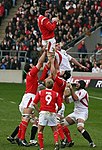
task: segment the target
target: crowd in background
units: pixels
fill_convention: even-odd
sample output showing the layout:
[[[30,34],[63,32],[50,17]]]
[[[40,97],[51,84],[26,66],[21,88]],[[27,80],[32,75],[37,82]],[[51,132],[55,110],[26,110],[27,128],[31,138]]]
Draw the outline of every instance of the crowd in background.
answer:
[[[95,58],[93,61],[90,61],[90,59],[86,57],[85,59],[80,58],[79,61],[80,63],[88,68],[87,72],[98,73],[102,73],[102,60],[101,60],[97,62]],[[77,66],[73,64],[71,64],[72,66],[73,71],[84,72],[84,70],[80,67]]]
[[[19,70],[21,69],[21,63],[18,59],[17,56],[11,57],[8,56],[10,55],[6,55],[5,57],[1,59],[0,64],[0,69],[6,70],[5,69]]]
[[[9,12],[11,8],[16,6],[17,0],[0,0],[0,27],[2,23],[2,20],[9,15]]]
[[[41,35],[37,25],[37,18],[39,15],[40,9],[44,3],[51,11],[50,19],[53,17],[57,16],[59,18],[59,22],[57,27],[55,31],[55,34],[56,42],[61,44],[62,46],[67,42],[71,42],[72,40],[77,38],[84,33],[89,33],[88,31],[92,28],[96,26],[101,22],[102,22],[102,1],[100,0],[95,1],[93,0],[66,0],[68,1],[60,0],[38,0],[40,1],[34,0],[24,0],[24,2],[22,3],[14,17],[9,21],[5,31],[5,37],[1,43],[0,46],[0,50],[14,50],[17,57],[17,52],[20,51],[27,51],[27,60],[30,62],[36,63],[41,53]],[[81,45],[78,48],[79,52],[81,50],[83,51],[82,47],[80,47]],[[12,0],[8,2],[11,3],[14,1]],[[83,55],[83,59],[87,56]],[[84,49],[87,54],[87,48],[86,50]],[[8,55],[8,53],[5,54]]]

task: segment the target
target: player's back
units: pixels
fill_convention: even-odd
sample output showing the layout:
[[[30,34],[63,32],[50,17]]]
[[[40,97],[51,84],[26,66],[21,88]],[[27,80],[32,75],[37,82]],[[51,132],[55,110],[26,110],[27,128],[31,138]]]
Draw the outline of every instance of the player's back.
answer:
[[[30,73],[29,71],[26,77],[26,89],[25,93],[29,93],[36,94],[38,86],[38,71],[39,71],[37,67],[35,65],[30,71]]]
[[[46,89],[41,91],[40,90],[39,96],[40,94],[40,109],[41,111],[45,111],[56,112],[55,109],[55,103],[57,103],[58,95],[59,94],[51,89]]]
[[[69,61],[70,61],[72,57],[69,57],[64,54],[63,53],[63,52],[57,50],[55,54],[57,61],[61,70],[71,70],[71,66]]]
[[[56,35],[54,35],[54,30],[56,26],[56,25],[55,21],[54,23],[50,23],[50,20],[46,17],[42,15],[39,15],[38,20],[37,18],[38,24],[39,29],[42,34],[42,40],[47,40],[52,38]]]
[[[58,76],[56,76],[55,81],[53,86],[53,90],[57,92],[58,92],[62,99],[63,99],[63,93],[66,85],[66,81]]]

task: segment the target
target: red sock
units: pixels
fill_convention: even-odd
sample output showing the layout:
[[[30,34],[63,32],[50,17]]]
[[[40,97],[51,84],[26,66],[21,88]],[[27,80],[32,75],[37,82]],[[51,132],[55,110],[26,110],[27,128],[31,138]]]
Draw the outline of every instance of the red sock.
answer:
[[[47,65],[47,63],[44,67],[42,74],[40,78],[41,81],[44,81],[46,79],[47,73],[49,69]]]
[[[43,135],[43,133],[41,132],[38,133],[38,138],[40,149],[43,148],[44,148]]]
[[[17,136],[20,140],[21,135],[22,123],[22,121],[19,126],[18,135]]]
[[[66,137],[68,142],[71,142],[72,140],[70,134],[70,132],[67,126],[63,126],[63,131]]]
[[[63,128],[59,123],[57,126],[57,130],[62,141],[63,139],[64,141],[64,135]]]
[[[20,139],[23,140],[25,139],[25,135],[28,124],[28,122],[22,121],[21,136]]]
[[[54,143],[58,143],[58,131],[54,131],[54,135],[53,133],[54,137]]]

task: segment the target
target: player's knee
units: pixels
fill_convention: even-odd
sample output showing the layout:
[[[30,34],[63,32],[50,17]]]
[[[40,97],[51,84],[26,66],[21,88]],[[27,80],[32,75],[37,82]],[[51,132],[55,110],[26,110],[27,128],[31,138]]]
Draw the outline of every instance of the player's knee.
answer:
[[[68,121],[64,118],[63,120],[63,124],[67,126],[69,126],[70,125]]]
[[[30,114],[22,114],[23,119],[27,121],[31,120],[30,119]]]
[[[61,120],[60,124],[63,125],[64,125],[64,119],[61,119]]]
[[[30,121],[33,125],[34,126],[38,127],[38,118],[36,117],[32,118],[30,118]]]
[[[84,123],[77,123],[77,128],[80,133],[84,128]]]

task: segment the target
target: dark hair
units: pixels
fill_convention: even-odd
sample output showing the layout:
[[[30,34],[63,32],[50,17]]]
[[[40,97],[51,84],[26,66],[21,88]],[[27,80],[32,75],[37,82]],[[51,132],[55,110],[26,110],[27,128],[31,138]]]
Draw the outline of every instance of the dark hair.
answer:
[[[30,64],[28,63],[26,63],[24,67],[24,72],[28,73],[30,68],[31,68]]]
[[[40,14],[43,15],[45,15],[45,10],[46,12],[47,8],[46,6],[42,6],[40,10]]]
[[[66,70],[65,71],[63,75],[63,78],[66,80],[70,78],[71,74],[70,71]]]
[[[86,85],[86,82],[83,80],[79,80],[78,82],[80,85],[79,89],[80,87],[80,89],[84,89]]]

